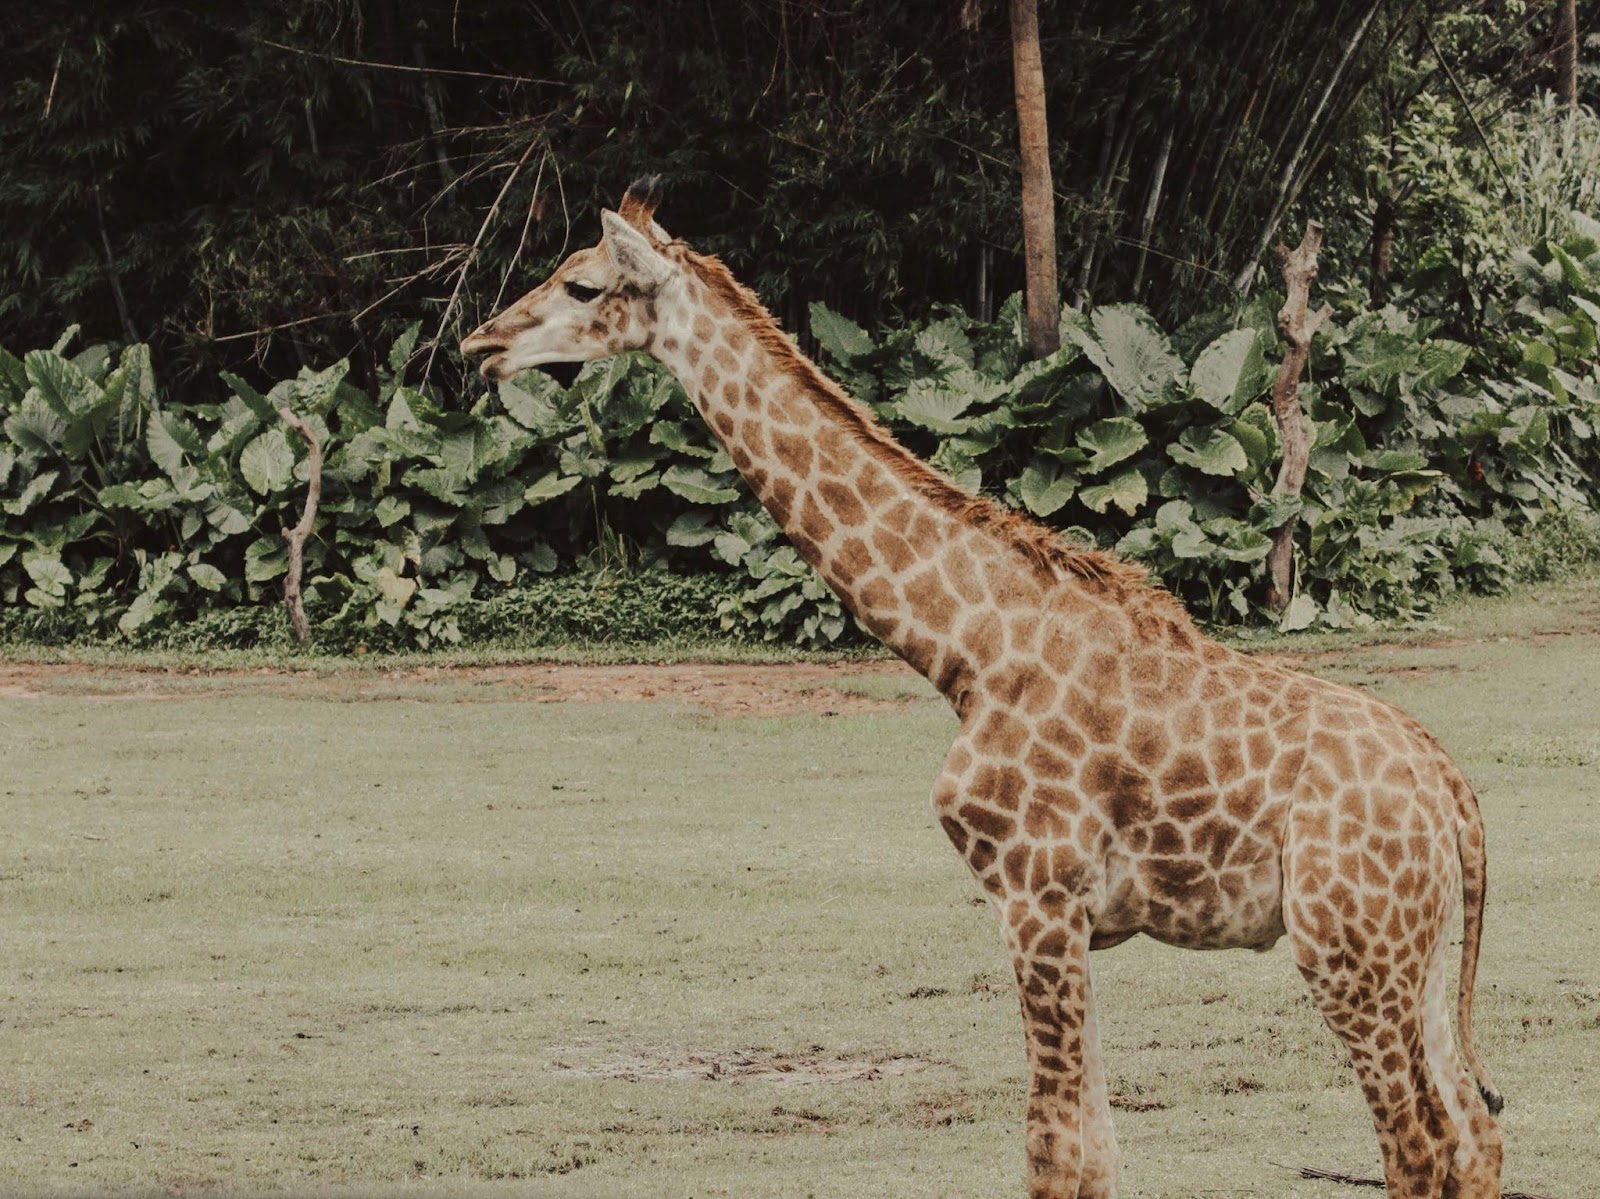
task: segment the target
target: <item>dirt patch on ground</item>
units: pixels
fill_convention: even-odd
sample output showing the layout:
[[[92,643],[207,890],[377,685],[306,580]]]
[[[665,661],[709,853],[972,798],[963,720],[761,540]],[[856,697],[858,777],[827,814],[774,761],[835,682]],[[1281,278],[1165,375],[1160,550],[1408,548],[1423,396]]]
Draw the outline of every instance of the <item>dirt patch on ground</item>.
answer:
[[[834,1084],[872,1082],[917,1072],[934,1063],[914,1056],[857,1057],[827,1054],[819,1049],[797,1054],[785,1054],[757,1049],[686,1053],[667,1050],[626,1050],[605,1046],[569,1046],[552,1049],[556,1073],[625,1081],[654,1081],[809,1084]]]
[[[482,667],[424,666],[391,670],[295,671],[266,668],[231,672],[113,668],[76,664],[46,665],[0,662],[0,700],[63,697],[100,701],[165,701],[203,699],[247,693],[288,695],[359,702],[408,701],[575,703],[678,701],[730,715],[845,714],[893,709],[934,697],[932,691],[903,662],[884,660],[867,662],[767,665],[703,664],[581,666],[544,664]]]

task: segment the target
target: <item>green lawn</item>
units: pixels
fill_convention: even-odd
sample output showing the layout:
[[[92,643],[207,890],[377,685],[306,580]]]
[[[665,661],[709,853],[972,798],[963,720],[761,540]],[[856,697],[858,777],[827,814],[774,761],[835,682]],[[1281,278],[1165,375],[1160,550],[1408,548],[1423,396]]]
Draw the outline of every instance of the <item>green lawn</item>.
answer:
[[[358,688],[337,665],[289,678],[156,676],[135,699],[93,674],[44,679],[45,696],[0,698],[0,1194],[255,1191],[584,1196],[1020,1196],[1023,1050],[1000,934],[930,814],[926,795],[954,726],[942,704],[892,679],[849,684],[884,709],[837,716],[723,717],[678,702],[543,704],[454,677],[377,686],[367,663]],[[1433,727],[1478,784],[1491,836],[1491,898],[1478,1004],[1478,1045],[1506,1092],[1507,1186],[1573,1199],[1593,1192],[1600,1079],[1600,586],[1592,581],[1452,611],[1443,646],[1319,641],[1315,670],[1380,690]],[[1294,1177],[1277,1162],[1374,1172],[1377,1155],[1366,1112],[1336,1043],[1323,1029],[1285,952],[1196,954],[1136,941],[1094,959],[1129,1197],[1359,1195]]]

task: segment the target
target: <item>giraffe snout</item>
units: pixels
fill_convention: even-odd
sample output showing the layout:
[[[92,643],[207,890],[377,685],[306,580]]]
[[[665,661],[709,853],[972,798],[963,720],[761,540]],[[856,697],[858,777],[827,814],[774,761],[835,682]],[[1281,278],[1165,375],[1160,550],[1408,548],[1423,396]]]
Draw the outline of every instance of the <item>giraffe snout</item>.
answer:
[[[473,357],[483,354],[505,351],[508,347],[508,340],[495,326],[495,322],[491,321],[481,326],[462,340],[459,347],[464,357]]]

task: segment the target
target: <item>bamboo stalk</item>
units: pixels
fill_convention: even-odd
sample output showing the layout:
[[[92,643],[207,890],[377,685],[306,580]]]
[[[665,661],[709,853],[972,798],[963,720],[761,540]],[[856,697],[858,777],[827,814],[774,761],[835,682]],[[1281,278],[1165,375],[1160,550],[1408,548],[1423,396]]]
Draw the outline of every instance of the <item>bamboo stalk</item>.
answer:
[[[1174,139],[1174,126],[1169,123],[1163,135],[1147,196],[1140,229],[1140,245],[1131,292],[1135,299],[1139,296],[1148,255],[1148,247],[1159,207],[1164,180]]]
[[[1330,100],[1360,46],[1364,41],[1373,20],[1383,5],[1383,0],[1372,0],[1365,15],[1346,44],[1340,60],[1328,82],[1311,117],[1304,125],[1301,136],[1282,174],[1277,197],[1270,214],[1248,258],[1233,282],[1235,291],[1246,293],[1256,275],[1258,263],[1275,234],[1289,203],[1289,198],[1310,140],[1319,127]]]

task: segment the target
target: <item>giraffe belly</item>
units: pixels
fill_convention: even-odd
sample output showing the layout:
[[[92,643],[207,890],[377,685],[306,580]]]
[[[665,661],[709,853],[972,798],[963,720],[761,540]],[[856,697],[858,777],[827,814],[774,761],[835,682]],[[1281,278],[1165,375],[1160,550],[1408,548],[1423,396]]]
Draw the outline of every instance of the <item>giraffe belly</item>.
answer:
[[[1104,948],[1141,933],[1166,943],[1196,949],[1249,948],[1266,951],[1285,933],[1282,911],[1282,875],[1280,853],[1263,847],[1260,853],[1244,860],[1231,859],[1220,867],[1192,855],[1142,856],[1136,858],[1113,849],[1107,864],[1106,907],[1094,926],[1091,948]]]

